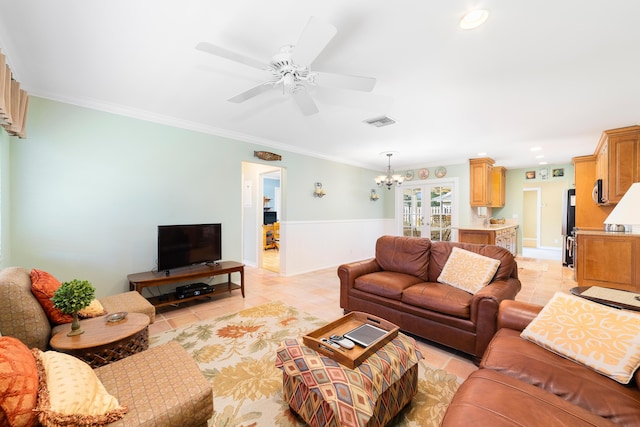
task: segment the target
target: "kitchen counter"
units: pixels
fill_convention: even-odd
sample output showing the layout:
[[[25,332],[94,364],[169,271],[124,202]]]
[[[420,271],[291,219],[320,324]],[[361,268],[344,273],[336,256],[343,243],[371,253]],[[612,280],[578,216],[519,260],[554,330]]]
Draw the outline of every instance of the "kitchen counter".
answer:
[[[450,228],[461,230],[483,230],[494,231],[508,229],[514,227],[518,228],[518,224],[490,224],[488,225],[476,225],[452,227]]]
[[[506,248],[515,256],[517,253],[517,224],[490,224],[485,226],[480,224],[473,226],[464,226],[452,227],[458,229],[458,238],[459,242],[494,245]]]
[[[574,233],[583,235],[606,236],[612,236],[616,237],[629,236],[640,236],[636,234],[635,235],[629,232],[619,232],[599,230],[595,230],[591,229],[591,230],[576,229]]]

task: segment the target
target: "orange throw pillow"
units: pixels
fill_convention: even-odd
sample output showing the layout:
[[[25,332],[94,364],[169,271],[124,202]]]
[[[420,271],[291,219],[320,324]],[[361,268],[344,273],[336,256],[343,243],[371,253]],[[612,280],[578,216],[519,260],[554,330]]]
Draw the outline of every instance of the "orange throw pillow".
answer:
[[[38,300],[51,322],[56,325],[68,323],[71,323],[73,319],[72,315],[63,313],[63,312],[55,307],[50,299],[54,296],[54,292],[60,287],[61,283],[54,277],[48,273],[40,270],[32,269],[30,274],[32,285],[32,292]]]
[[[19,340],[13,337],[3,336],[0,340],[0,425],[19,426],[32,426],[36,420],[36,413],[32,411],[36,407],[38,388],[38,374],[36,362],[30,350]]]

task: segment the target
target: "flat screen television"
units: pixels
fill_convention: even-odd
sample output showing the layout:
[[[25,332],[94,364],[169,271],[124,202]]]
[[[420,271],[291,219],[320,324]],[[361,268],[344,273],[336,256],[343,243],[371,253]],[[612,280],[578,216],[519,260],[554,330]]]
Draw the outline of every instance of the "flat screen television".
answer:
[[[158,271],[164,271],[175,268],[204,263],[213,263],[221,259],[221,224],[162,225],[158,227]]]
[[[269,225],[274,223],[277,222],[277,212],[273,211],[264,211],[263,220],[263,224],[265,225]]]

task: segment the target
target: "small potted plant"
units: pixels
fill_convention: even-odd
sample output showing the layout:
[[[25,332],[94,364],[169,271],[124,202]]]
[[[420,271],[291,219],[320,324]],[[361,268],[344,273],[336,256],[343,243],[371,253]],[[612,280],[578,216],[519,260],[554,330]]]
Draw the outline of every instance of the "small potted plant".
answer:
[[[52,300],[54,306],[66,314],[71,314],[73,317],[71,331],[66,335],[71,336],[82,334],[84,331],[80,329],[80,325],[78,317],[78,312],[89,305],[95,297],[95,289],[89,281],[75,279],[69,282],[64,282],[54,293]]]

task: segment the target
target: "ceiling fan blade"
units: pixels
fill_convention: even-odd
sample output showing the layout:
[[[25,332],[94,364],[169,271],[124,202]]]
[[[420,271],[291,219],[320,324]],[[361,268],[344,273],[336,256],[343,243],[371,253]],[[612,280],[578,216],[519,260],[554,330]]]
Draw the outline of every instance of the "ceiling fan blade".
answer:
[[[376,79],[371,77],[356,76],[322,72],[315,72],[317,75],[317,86],[334,87],[368,92],[372,91],[376,83]]]
[[[338,30],[332,25],[322,21],[315,17],[311,17],[303,31],[298,41],[292,54],[293,60],[298,64],[310,66],[317,57],[335,35]]]
[[[205,52],[221,57],[246,65],[259,69],[264,70],[268,68],[268,65],[265,63],[244,55],[229,50],[212,44],[207,42],[201,42],[196,45],[196,49]]]
[[[274,86],[269,82],[264,82],[259,85],[249,89],[233,97],[228,99],[228,101],[236,103],[241,103],[258,95],[267,91],[271,90]]]
[[[312,98],[306,90],[307,89],[300,89],[294,92],[293,96],[296,102],[305,116],[312,115],[319,112],[318,108]]]

